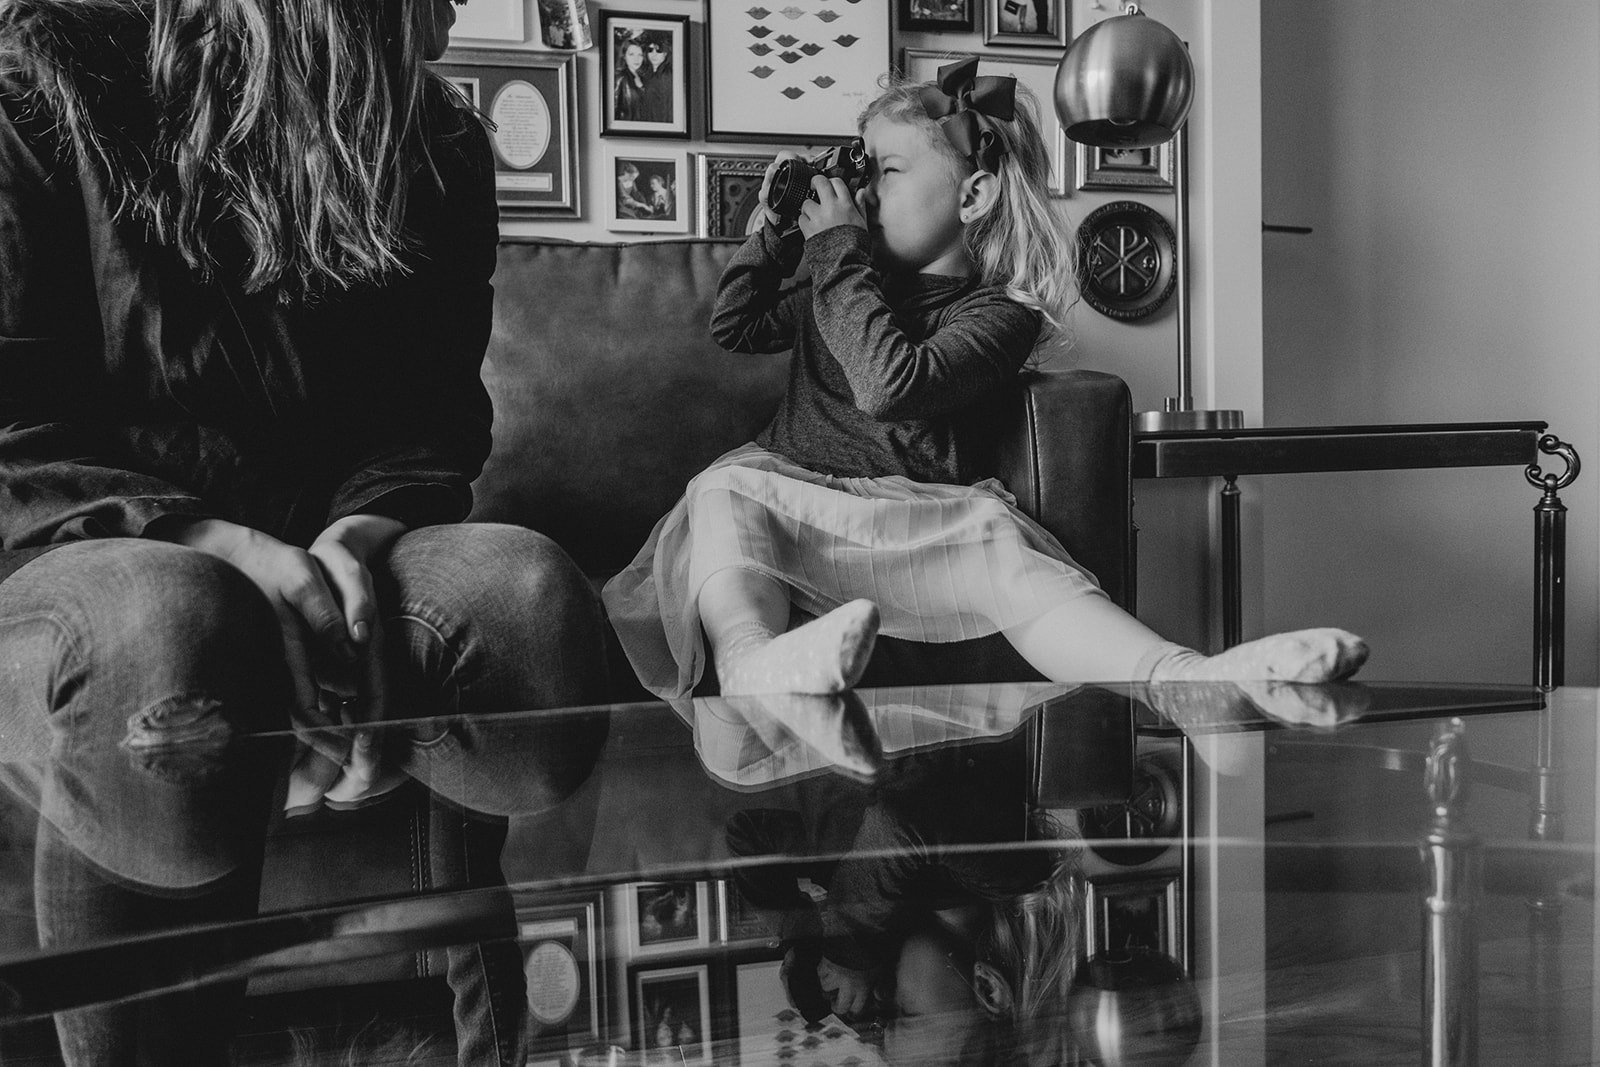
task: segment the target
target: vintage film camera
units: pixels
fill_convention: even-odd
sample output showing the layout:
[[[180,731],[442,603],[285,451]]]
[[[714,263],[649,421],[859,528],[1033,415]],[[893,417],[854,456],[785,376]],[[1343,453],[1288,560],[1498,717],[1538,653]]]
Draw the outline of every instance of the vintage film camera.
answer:
[[[779,216],[779,229],[787,229],[795,223],[806,199],[818,200],[810,185],[816,175],[844,180],[853,193],[865,183],[867,176],[866,152],[862,138],[854,138],[847,144],[833,147],[809,160],[787,159],[780,164],[774,174],[767,198],[767,206]]]

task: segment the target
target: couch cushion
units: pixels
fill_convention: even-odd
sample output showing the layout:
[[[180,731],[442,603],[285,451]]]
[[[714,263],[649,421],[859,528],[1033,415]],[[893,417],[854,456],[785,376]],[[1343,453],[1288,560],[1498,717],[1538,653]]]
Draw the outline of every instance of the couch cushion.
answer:
[[[693,476],[724,451],[752,439],[774,412],[788,376],[786,358],[728,355],[709,338],[709,322],[718,278],[739,242],[688,239],[628,244],[505,242],[499,249],[493,331],[482,374],[496,409],[493,451],[476,485],[474,519],[522,524],[552,536],[591,574],[611,574],[626,565]]]

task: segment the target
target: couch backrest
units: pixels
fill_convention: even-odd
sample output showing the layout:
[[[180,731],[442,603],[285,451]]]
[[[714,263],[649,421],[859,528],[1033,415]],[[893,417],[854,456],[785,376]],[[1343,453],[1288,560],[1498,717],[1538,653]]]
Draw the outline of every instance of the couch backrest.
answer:
[[[737,356],[722,351],[709,337],[710,312],[719,276],[739,242],[686,239],[632,244],[505,242],[499,250],[493,332],[482,373],[496,412],[493,451],[475,487],[474,519],[522,524],[552,536],[591,574],[610,574],[628,563],[655,523],[676,502],[688,480],[724,451],[753,438],[774,412],[788,374],[786,358]]]

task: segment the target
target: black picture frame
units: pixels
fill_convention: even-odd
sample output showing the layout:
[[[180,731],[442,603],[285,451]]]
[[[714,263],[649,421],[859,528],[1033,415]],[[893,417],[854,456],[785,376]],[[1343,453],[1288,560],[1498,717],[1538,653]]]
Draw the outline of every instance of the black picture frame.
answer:
[[[978,0],[897,0],[897,23],[900,30],[935,32],[971,32],[974,27],[974,5]]]
[[[573,55],[522,51],[452,48],[430,67],[496,125],[489,135],[494,154],[496,196],[502,218],[537,217],[578,217],[581,213],[580,153],[578,144],[576,62]]]
[[[1067,0],[981,0],[984,6],[984,44],[990,46],[997,45],[1036,48],[1065,49],[1070,40],[1070,14]]]
[[[676,139],[690,138],[690,20],[688,16],[606,10],[600,11],[600,96],[601,136]],[[632,51],[638,51],[637,75],[629,71]],[[655,67],[654,55],[665,55],[659,67]]]

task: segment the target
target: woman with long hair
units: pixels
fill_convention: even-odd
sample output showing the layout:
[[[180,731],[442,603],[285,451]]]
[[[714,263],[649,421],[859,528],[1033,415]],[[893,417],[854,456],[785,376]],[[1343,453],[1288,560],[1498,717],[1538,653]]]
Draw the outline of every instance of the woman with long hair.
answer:
[[[490,443],[491,411],[479,372],[490,329],[498,218],[487,134],[424,64],[443,53],[454,16],[451,0],[8,0],[0,8],[0,738],[44,736],[58,755],[51,774],[74,775],[73,758],[128,761],[119,780],[140,802],[45,782],[40,807],[38,922],[43,943],[54,945],[253,912],[266,816],[283,795],[251,797],[222,845],[182,833],[104,833],[131,809],[147,829],[190,817],[230,739],[264,729],[595,703],[605,696],[599,610],[584,577],[555,544],[524,528],[463,523]],[[131,1007],[64,1015],[56,1020],[68,1064],[223,1062],[231,991],[201,991]],[[307,752],[288,783],[296,808],[370,799],[406,770],[419,778],[447,745],[437,733],[380,753],[358,733],[353,745]],[[519,988],[480,993],[481,955],[453,953],[462,1062],[520,1063]],[[568,782],[587,756],[566,749],[530,771]],[[157,760],[176,746],[195,759]]]

